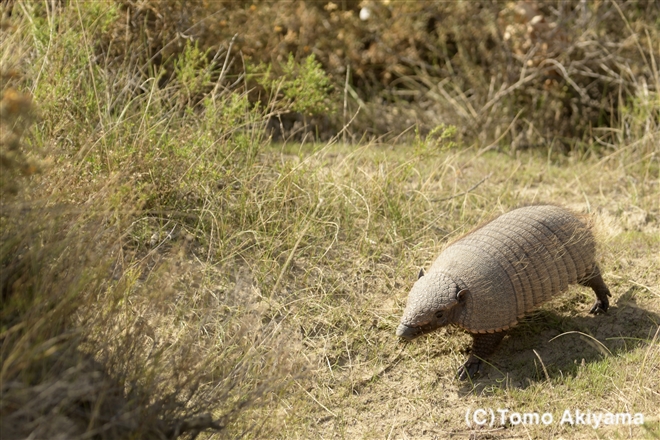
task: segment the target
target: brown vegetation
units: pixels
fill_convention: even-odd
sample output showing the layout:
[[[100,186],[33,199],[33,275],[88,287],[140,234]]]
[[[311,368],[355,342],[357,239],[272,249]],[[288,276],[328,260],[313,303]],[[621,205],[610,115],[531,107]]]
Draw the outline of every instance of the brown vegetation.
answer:
[[[500,2],[294,1],[287,2],[255,1],[210,2],[199,0],[183,2],[158,0],[142,2],[122,1],[119,15],[106,37],[105,48],[115,62],[123,66],[127,53],[131,62],[167,64],[181,52],[187,41],[194,41],[211,56],[229,49],[233,62],[229,67],[235,78],[243,72],[246,64],[264,62],[280,67],[292,53],[299,60],[313,54],[334,81],[336,94],[345,93],[346,103],[334,98],[333,115],[322,114],[309,121],[321,124],[323,138],[336,132],[360,109],[349,130],[358,140],[365,131],[374,137],[387,133],[395,136],[415,125],[425,132],[442,123],[456,125],[463,141],[486,144],[498,141],[519,148],[554,145],[558,149],[572,148],[581,141],[609,148],[615,143],[611,127],[618,127],[618,107],[639,98],[658,82],[657,49],[660,8],[656,2],[601,2],[561,1],[545,2],[523,1],[507,3]],[[370,18],[363,22],[359,17],[360,8],[370,9]]]

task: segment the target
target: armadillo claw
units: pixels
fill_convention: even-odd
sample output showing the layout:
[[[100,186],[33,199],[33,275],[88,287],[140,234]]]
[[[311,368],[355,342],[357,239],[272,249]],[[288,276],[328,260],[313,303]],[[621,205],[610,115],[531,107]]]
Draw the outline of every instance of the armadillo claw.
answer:
[[[474,378],[479,372],[481,368],[482,361],[478,359],[469,359],[464,365],[459,368],[458,372],[458,376],[459,380],[465,380]]]
[[[606,313],[606,312],[608,308],[609,304],[605,303],[600,300],[596,300],[589,313],[596,315]]]

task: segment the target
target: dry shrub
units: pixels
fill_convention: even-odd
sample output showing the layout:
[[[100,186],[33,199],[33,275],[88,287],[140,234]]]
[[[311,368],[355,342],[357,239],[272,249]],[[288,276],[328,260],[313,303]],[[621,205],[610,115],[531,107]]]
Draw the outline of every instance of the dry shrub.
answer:
[[[248,275],[242,274],[234,282],[236,287],[223,294],[228,281],[223,271],[191,261],[185,248],[189,240],[165,237],[147,252],[138,250],[129,238],[136,213],[116,211],[103,203],[76,208],[40,203],[6,203],[1,214],[0,258],[2,297],[0,312],[1,373],[2,393],[0,408],[2,438],[175,438],[206,430],[256,436],[262,428],[259,415],[235,425],[239,415],[284,386],[301,371],[290,362],[291,337],[264,317]]]
[[[223,90],[195,101],[195,85],[199,77],[205,87],[204,64],[198,65],[192,77],[181,71],[161,90],[157,77],[148,78],[148,95],[135,67],[113,71],[97,68],[87,37],[94,42],[113,12],[94,2],[68,6],[57,3],[16,2],[0,42],[1,59],[13,60],[17,73],[4,77],[3,121],[18,135],[30,134],[27,124],[19,125],[34,105],[41,109],[42,119],[34,124],[30,135],[21,137],[19,153],[49,146],[56,165],[27,183],[19,196],[3,196],[0,213],[0,438],[192,438],[203,429],[231,437],[263,434],[263,415],[255,411],[301,371],[301,365],[291,365],[291,337],[264,315],[258,295],[250,290],[249,275],[230,276],[238,265],[218,267],[199,256],[209,222],[201,210],[210,184],[253,160],[265,124],[259,112],[252,112],[245,97]],[[201,121],[191,109],[198,103],[210,109]],[[247,411],[254,411],[251,417],[238,417]]]
[[[335,97],[335,113],[326,124],[326,134],[336,133],[360,107],[361,111],[352,123],[352,133],[359,137],[362,131],[378,135],[388,132],[398,133],[416,124],[426,131],[441,123],[457,125],[464,140],[486,143],[502,138],[517,147],[527,147],[557,141],[561,148],[592,136],[594,127],[617,127],[619,106],[643,86],[655,91],[658,87],[654,56],[657,52],[659,7],[656,2],[516,2],[407,2],[373,1],[326,2],[306,1],[278,2],[264,1],[242,2],[173,1],[119,2],[119,15],[105,42],[103,51],[119,64],[126,54],[143,62],[168,65],[181,52],[187,40],[193,40],[211,55],[231,48],[229,69],[236,79],[244,70],[244,63],[273,63],[275,67],[284,65],[291,53],[300,61],[313,53],[336,83],[336,90],[344,90],[348,106]],[[369,8],[370,18],[363,22],[359,17],[360,8]],[[351,75],[345,89],[346,74]]]

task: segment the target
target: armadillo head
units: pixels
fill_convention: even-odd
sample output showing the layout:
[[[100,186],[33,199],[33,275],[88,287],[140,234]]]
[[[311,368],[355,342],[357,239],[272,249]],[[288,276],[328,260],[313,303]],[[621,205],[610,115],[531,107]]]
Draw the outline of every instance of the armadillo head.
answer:
[[[407,340],[411,340],[423,334],[431,332],[452,322],[453,317],[463,304],[468,289],[460,290],[457,284],[445,275],[439,272],[432,272],[425,275],[422,269],[418,279],[412,288],[409,294],[405,311],[400,324],[396,331],[397,336]]]

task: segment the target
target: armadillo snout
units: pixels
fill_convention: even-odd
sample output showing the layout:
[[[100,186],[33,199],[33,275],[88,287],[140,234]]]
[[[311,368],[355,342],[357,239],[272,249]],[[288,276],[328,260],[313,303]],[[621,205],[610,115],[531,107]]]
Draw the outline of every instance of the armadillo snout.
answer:
[[[421,335],[423,332],[422,328],[418,327],[410,327],[400,323],[396,331],[396,335],[401,338],[409,341]]]

